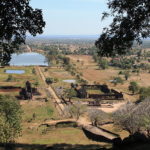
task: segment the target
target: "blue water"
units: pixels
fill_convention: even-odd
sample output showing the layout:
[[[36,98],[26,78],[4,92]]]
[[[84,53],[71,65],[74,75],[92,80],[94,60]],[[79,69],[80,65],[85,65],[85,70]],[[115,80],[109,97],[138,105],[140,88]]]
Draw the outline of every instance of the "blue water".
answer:
[[[25,70],[6,70],[5,73],[10,74],[24,74],[25,72]]]
[[[44,57],[42,54],[31,52],[33,53],[27,53],[17,54],[13,54],[12,57],[11,61],[9,62],[10,66],[39,66],[37,65],[42,66],[48,66],[48,63],[46,61],[45,55]]]

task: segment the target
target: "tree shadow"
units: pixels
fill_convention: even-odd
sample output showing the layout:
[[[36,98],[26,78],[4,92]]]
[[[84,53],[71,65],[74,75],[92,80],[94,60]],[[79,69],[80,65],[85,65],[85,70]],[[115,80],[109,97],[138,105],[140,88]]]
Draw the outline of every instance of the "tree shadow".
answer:
[[[9,144],[0,143],[0,150],[150,150],[150,139],[145,136],[144,134],[136,133],[133,135],[128,137],[123,140],[114,139],[112,142],[113,143],[112,148],[107,148],[98,144],[92,144],[86,145],[76,144],[74,145],[62,143],[62,144],[45,145],[37,144],[21,144],[17,143]]]
[[[83,128],[82,129],[87,138],[93,141],[99,142],[112,143],[114,142],[110,139],[106,137],[99,135],[94,134],[87,130]]]
[[[17,144],[19,143],[11,144],[2,144],[1,142],[0,146],[0,150],[106,150],[108,149],[101,147],[103,146],[97,145],[82,145],[78,144],[74,145],[62,143],[62,144],[47,145],[33,144]]]
[[[150,150],[150,138],[147,137],[143,134],[136,132],[138,133],[136,133],[133,135],[128,136],[128,137],[120,141],[115,141],[114,139],[113,144],[113,150]]]

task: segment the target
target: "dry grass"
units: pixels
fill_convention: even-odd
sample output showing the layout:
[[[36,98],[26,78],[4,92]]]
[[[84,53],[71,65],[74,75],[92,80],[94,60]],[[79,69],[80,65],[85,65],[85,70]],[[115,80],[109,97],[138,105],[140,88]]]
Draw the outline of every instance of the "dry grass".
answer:
[[[32,71],[34,67],[21,67],[7,66],[9,67],[0,68],[0,85],[1,87],[8,86],[24,87],[25,87],[25,83],[26,81],[30,81],[32,85],[32,87],[34,87],[34,83],[38,81],[39,85],[39,87],[43,87],[43,83],[39,76],[37,75],[39,74],[33,74]],[[13,81],[9,81],[9,82],[6,81],[9,75],[10,74],[6,74],[5,71],[6,70],[8,69],[11,70],[25,70],[25,73],[23,74],[12,74],[12,75],[14,79]],[[5,95],[18,96],[19,94],[19,92],[11,92],[7,91],[9,92],[0,92],[0,94]]]
[[[123,130],[122,130],[114,125],[112,124],[107,124],[109,125],[104,125],[100,127],[116,134],[120,135],[121,139],[123,139],[129,136],[129,133],[127,131]]]
[[[82,55],[70,55],[68,56],[72,61],[72,63],[75,63],[77,67],[79,72],[82,72],[84,78],[89,81],[90,84],[92,84],[95,82],[99,83],[100,84],[107,84],[109,87],[117,90],[124,93],[124,98],[128,101],[132,100],[133,101],[137,100],[139,96],[138,95],[134,95],[134,96],[128,91],[128,87],[131,81],[136,81],[140,86],[149,87],[150,85],[150,73],[144,72],[142,72],[138,75],[134,73],[132,73],[130,78],[129,78],[127,82],[124,77],[125,76],[120,75],[120,78],[121,76],[123,80],[124,78],[124,82],[123,84],[119,84],[115,86],[115,85],[110,82],[113,78],[119,76],[118,73],[123,70],[117,68],[111,67],[105,70],[100,70],[95,62],[93,61],[92,56]]]
[[[58,80],[58,82],[57,83],[53,83],[52,85],[53,87],[57,87],[70,88],[70,83],[67,83],[62,80],[75,79],[75,77],[73,77],[70,73],[66,71],[62,68],[58,68],[56,67],[54,68],[48,68],[48,71],[47,72],[43,71],[46,69],[44,68],[42,68],[43,72],[45,76],[46,77],[57,78]]]
[[[21,101],[22,108],[23,112],[23,123],[25,123],[32,119],[33,118],[33,114],[35,114],[36,117],[35,118],[32,122],[40,123],[44,122],[45,119],[57,118],[58,114],[57,115],[57,111],[55,111],[55,109],[52,103],[50,102],[52,101],[47,102],[41,101]]]
[[[84,134],[82,130],[75,128],[55,128],[57,129],[52,129],[48,130],[45,134],[44,129],[34,130],[36,129],[27,129],[23,131],[23,136],[16,141],[19,143],[37,144],[59,144],[63,143],[68,144],[84,144],[82,145],[91,144],[97,144],[104,145],[107,143],[100,143],[94,142],[88,139]]]

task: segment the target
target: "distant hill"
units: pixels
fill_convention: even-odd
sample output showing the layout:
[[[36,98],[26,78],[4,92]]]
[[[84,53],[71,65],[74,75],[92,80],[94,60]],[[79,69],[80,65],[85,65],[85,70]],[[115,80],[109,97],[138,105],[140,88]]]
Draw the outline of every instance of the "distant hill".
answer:
[[[72,39],[73,41],[73,39],[77,40],[82,39],[88,39],[95,40],[99,38],[99,35],[39,35],[41,36],[34,37],[28,36],[27,39]]]

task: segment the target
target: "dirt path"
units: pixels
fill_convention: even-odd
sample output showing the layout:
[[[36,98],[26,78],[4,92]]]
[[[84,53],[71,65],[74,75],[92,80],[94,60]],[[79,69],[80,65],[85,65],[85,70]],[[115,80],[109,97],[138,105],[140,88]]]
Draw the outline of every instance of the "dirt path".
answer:
[[[103,136],[104,137],[110,140],[112,140],[118,137],[114,134],[112,134],[110,133],[105,131],[98,127],[92,126],[90,121],[86,118],[84,117],[80,117],[80,118],[77,123],[78,123],[78,125],[83,127],[85,130],[89,131],[94,134],[97,135]]]
[[[107,108],[107,105],[105,108],[105,105],[102,105],[104,106],[99,108],[99,109],[107,113],[111,113],[116,111],[117,110],[127,102],[125,100],[124,102],[120,102],[118,103],[112,104],[112,108]]]
[[[32,51],[30,47],[28,46],[30,45],[27,45],[27,49],[31,54]]]
[[[93,134],[102,136],[110,140],[112,140],[116,138],[117,138],[119,137],[114,134],[109,133],[105,131],[100,128],[90,125],[87,125],[82,127],[84,128],[88,131],[92,132]]]
[[[61,100],[56,94],[52,87],[47,85],[45,81],[46,79],[40,67],[38,66],[37,65],[36,69],[39,73],[44,83],[47,88],[46,89],[48,93],[49,96],[51,96],[54,103],[60,115],[66,115],[65,107],[61,102]]]

